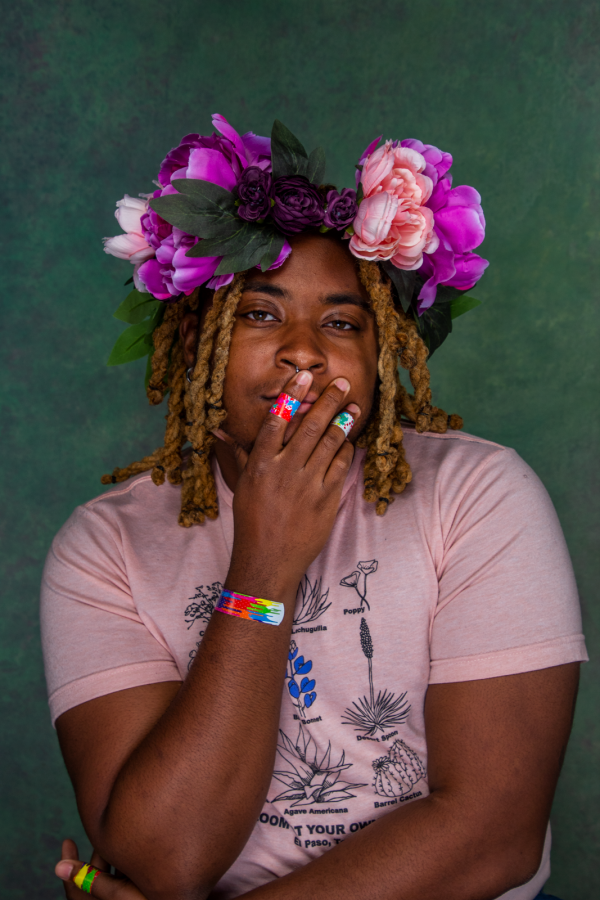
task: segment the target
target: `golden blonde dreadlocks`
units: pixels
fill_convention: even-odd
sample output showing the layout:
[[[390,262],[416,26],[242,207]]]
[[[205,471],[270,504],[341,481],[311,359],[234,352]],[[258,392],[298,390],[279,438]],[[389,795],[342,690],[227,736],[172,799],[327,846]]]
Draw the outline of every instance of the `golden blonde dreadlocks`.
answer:
[[[186,527],[218,517],[218,503],[210,456],[216,441],[212,431],[221,426],[227,415],[222,405],[223,388],[236,309],[242,295],[245,273],[239,273],[231,284],[216,291],[201,334],[192,379],[188,382],[178,326],[186,312],[196,310],[199,304],[199,291],[168,306],[162,323],[153,333],[152,373],[147,392],[151,405],[159,404],[169,391],[165,444],[140,461],[102,477],[102,484],[121,482],[144,471],[152,470],[152,480],[157,485],[163,484],[166,477],[171,484],[183,484],[179,524]],[[427,366],[428,351],[413,320],[395,306],[390,283],[376,263],[362,260],[358,263],[360,279],[368,294],[377,324],[380,351],[378,360],[379,390],[369,422],[357,445],[367,448],[364,470],[365,500],[376,503],[376,513],[382,516],[393,499],[390,492],[401,493],[413,475],[403,453],[401,416],[413,423],[417,432],[445,433],[447,428],[460,429],[463,420],[431,405],[430,375]],[[398,363],[408,371],[414,394],[406,392],[399,378]],[[187,440],[191,445],[191,457],[187,467],[182,467],[182,449]]]

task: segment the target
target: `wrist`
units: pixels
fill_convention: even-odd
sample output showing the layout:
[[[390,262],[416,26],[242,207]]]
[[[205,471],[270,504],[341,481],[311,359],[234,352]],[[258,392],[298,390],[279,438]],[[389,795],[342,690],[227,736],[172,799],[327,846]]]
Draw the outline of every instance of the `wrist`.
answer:
[[[255,597],[282,603],[287,607],[294,604],[300,578],[293,573],[286,572],[284,565],[274,568],[272,559],[263,561],[254,557],[250,560],[233,559],[224,584],[224,589]]]

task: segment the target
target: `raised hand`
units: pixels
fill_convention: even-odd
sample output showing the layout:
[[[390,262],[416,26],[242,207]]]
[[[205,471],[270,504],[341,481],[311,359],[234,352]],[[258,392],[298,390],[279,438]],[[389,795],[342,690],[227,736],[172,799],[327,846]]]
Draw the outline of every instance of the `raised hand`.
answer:
[[[356,421],[361,412],[356,404],[343,405],[351,385],[345,378],[332,381],[301,418],[290,439],[286,442],[290,421],[268,412],[250,454],[236,446],[235,451],[239,474],[233,501],[234,521],[234,538],[231,565],[226,583],[227,588],[270,596],[274,599],[295,589],[308,567],[324,547],[334,523],[343,487],[353,456],[353,447],[340,426],[331,423],[334,418],[344,407]],[[301,402],[308,394],[312,379],[310,371],[300,371],[284,386],[283,391]],[[216,435],[227,442],[227,436],[220,432]]]

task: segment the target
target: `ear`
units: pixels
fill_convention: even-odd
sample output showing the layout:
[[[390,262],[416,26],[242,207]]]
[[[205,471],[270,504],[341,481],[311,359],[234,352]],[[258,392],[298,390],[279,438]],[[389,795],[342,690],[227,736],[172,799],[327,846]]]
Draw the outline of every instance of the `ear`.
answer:
[[[179,327],[179,332],[186,368],[195,365],[198,344],[199,332],[199,318],[196,313],[190,312],[185,315],[182,320]]]

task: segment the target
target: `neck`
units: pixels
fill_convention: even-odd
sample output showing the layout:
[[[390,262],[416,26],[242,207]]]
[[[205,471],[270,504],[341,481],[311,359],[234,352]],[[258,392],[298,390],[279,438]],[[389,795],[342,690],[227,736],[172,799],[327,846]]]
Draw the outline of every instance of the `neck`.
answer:
[[[224,481],[231,491],[234,493],[239,475],[237,463],[235,457],[234,450],[222,440],[217,440],[215,451],[216,458],[220,468]]]

